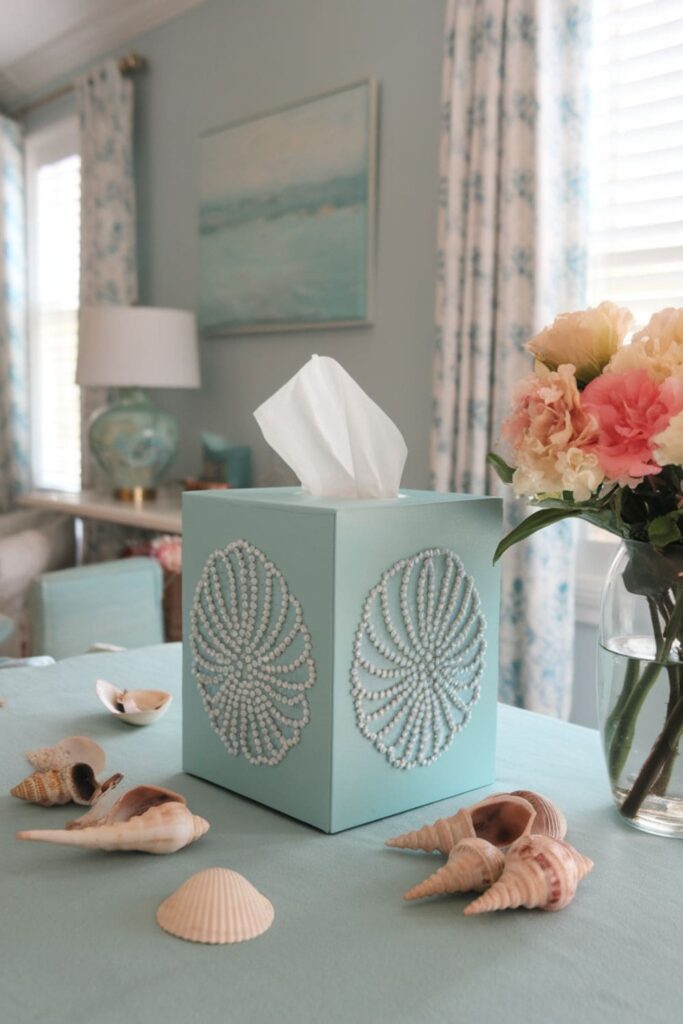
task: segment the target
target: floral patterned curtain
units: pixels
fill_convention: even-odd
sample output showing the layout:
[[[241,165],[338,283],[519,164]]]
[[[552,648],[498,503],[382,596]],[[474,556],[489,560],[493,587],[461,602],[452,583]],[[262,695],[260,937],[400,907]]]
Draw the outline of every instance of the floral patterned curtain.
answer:
[[[448,0],[443,71],[438,244],[437,323],[431,463],[435,488],[478,493],[503,493],[485,461],[487,452],[499,444],[500,424],[507,413],[515,381],[530,371],[531,362],[522,345],[558,313],[583,305],[586,225],[585,118],[587,91],[585,72],[590,24],[590,0]],[[507,702],[566,718],[570,710],[573,661],[574,544],[573,523],[563,523],[508,552],[503,559],[500,696]],[[525,513],[506,495],[507,528]]]
[[[133,116],[134,98],[132,81],[121,74],[116,61],[110,59],[74,81],[79,119],[81,163],[81,259],[80,306],[99,304],[131,304],[137,299],[136,212],[133,161]],[[92,479],[92,468],[86,436],[88,419],[94,410],[105,403],[107,395],[96,389],[84,389],[82,407],[83,439],[83,487],[88,486]]]
[[[29,475],[29,461],[26,329],[26,285],[24,210],[23,149],[20,127],[12,120],[0,115],[0,511],[6,510],[19,490],[27,484]]]

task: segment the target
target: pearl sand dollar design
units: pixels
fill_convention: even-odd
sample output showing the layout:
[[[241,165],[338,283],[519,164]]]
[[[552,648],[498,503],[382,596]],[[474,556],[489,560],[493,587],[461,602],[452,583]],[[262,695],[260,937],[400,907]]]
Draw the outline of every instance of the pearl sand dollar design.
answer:
[[[479,683],[483,669],[485,645],[485,624],[476,587],[453,551],[431,548],[395,563],[369,592],[355,637],[352,670],[352,692],[358,728],[393,766],[404,769],[430,765],[449,748],[456,734],[467,725],[480,692]]]
[[[298,742],[311,717],[306,692],[317,679],[310,635],[305,625],[300,604],[290,592],[283,574],[258,548],[244,540],[237,540],[208,557],[196,589],[191,614],[190,640],[193,658],[193,673],[211,725],[231,755],[243,755],[252,765],[277,765]]]

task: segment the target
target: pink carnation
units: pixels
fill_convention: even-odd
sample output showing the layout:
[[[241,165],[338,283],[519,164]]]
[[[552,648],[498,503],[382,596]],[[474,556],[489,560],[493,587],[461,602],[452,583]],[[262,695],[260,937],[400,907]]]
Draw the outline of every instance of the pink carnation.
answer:
[[[670,377],[661,384],[655,383],[644,369],[620,373],[603,374],[589,383],[582,393],[582,405],[597,421],[599,432],[593,449],[607,477],[624,485],[635,486],[646,476],[661,472],[653,456],[654,437],[666,428],[674,415],[683,410],[683,379]]]
[[[521,381],[515,390],[513,411],[502,427],[503,435],[512,447],[514,465],[513,487],[518,496],[533,496],[571,491],[577,501],[586,501],[603,480],[604,474],[590,446],[597,440],[597,423],[583,408],[572,364],[562,365],[555,372],[538,363],[535,372]]]

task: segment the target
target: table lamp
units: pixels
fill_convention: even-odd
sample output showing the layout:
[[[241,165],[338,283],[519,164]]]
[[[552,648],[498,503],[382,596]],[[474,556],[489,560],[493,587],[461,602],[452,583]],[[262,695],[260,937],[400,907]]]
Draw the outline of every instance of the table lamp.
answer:
[[[113,485],[115,496],[128,501],[154,497],[159,479],[175,457],[179,430],[174,417],[154,407],[145,388],[195,388],[200,386],[197,334],[194,315],[186,311],[149,307],[99,306],[82,308],[80,318],[76,383],[82,387],[109,387],[108,406],[93,413],[87,432],[92,454]]]

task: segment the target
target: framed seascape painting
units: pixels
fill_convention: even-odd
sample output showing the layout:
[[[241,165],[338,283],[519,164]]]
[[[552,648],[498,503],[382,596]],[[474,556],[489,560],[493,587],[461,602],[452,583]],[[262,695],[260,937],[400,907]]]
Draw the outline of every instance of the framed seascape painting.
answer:
[[[371,322],[375,216],[377,109],[377,83],[370,79],[209,133],[200,139],[200,263],[198,320],[204,334],[213,335],[367,325]]]

